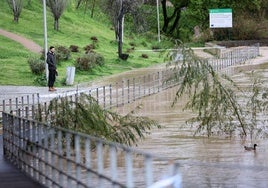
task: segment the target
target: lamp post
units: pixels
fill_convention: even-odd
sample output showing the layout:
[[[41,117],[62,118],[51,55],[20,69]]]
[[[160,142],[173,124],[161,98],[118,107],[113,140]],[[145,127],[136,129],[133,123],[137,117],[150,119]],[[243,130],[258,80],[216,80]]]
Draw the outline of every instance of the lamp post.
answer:
[[[161,41],[160,36],[160,28],[159,15],[159,2],[160,1],[156,0],[157,10],[157,17],[158,31],[158,42],[160,42]]]
[[[48,66],[46,62],[47,56],[48,47],[47,46],[47,28],[46,13],[46,0],[43,0],[43,22],[44,38],[44,48],[45,52],[44,50],[45,55],[44,53],[45,59],[46,79],[48,79]]]

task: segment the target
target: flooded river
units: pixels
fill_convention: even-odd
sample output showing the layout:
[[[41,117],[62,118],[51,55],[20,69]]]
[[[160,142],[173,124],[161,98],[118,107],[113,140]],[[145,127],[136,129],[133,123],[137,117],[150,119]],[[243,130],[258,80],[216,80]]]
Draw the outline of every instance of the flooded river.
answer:
[[[190,126],[185,125],[185,121],[193,115],[190,111],[181,111],[182,107],[183,101],[178,102],[173,108],[171,107],[177,88],[172,88],[155,95],[136,101],[135,103],[120,109],[121,112],[126,113],[138,105],[142,106],[138,114],[146,116],[158,121],[162,125],[162,129],[153,129],[150,135],[147,136],[146,139],[140,142],[137,147],[142,150],[160,156],[177,160],[180,164],[180,170],[183,182],[182,184],[184,188],[203,187],[238,187],[245,188],[258,187],[263,188],[268,187],[268,162],[267,158],[268,154],[268,140],[263,139],[243,140],[239,137],[230,138],[222,137],[216,137],[208,138],[204,136],[193,137],[194,131]],[[250,84],[248,80],[243,78],[243,74],[240,73],[240,68],[232,78],[238,83],[244,85]],[[252,145],[255,143],[259,144],[256,151],[245,151],[244,145]],[[264,70],[264,75],[267,75],[268,70]],[[243,69],[251,70],[252,68],[248,67]],[[268,80],[268,75],[266,79]]]

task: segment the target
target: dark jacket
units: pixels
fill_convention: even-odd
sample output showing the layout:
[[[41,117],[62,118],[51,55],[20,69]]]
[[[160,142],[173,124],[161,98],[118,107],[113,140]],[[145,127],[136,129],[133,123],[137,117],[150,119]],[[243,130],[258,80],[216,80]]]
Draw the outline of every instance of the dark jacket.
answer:
[[[56,63],[55,54],[53,52],[49,51],[47,54],[47,59],[48,69],[51,70],[56,70]]]

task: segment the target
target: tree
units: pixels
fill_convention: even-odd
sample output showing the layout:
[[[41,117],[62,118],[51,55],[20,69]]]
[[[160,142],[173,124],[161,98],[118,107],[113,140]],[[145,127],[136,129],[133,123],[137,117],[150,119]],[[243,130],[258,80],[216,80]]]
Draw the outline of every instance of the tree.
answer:
[[[54,17],[54,29],[58,31],[59,29],[59,20],[65,9],[68,3],[68,0],[47,0],[47,4],[51,10],[52,13]]]
[[[48,109],[46,109],[46,115],[50,125],[54,126],[58,126],[91,135],[111,141],[129,145],[135,144],[146,135],[151,128],[156,127],[160,128],[160,126],[157,122],[146,117],[135,116],[136,109],[125,115],[124,116],[106,109],[101,108],[98,103],[94,98],[89,95],[83,94],[76,96],[74,101],[67,98],[53,99],[50,103]],[[40,121],[42,121],[42,114],[40,113],[35,116]]]
[[[95,0],[77,0],[76,9],[78,9],[82,4],[83,2],[85,6],[84,9],[86,13],[87,8],[88,10],[88,6],[90,2],[91,1],[92,1],[91,16],[91,18],[93,18],[95,7],[97,3],[97,1]]]
[[[14,18],[14,20],[13,18],[14,22],[18,23],[19,19],[19,17],[21,13],[23,6],[23,0],[7,0],[7,2],[10,8],[12,9]]]
[[[190,0],[179,0],[181,1],[176,0],[172,0],[169,2],[171,2],[174,9],[172,14],[170,15],[172,16],[168,16],[167,9],[167,0],[163,0],[161,1],[163,14],[164,20],[164,25],[163,23],[162,31],[168,34],[172,34],[178,26],[181,15],[181,12],[183,8],[187,7],[190,2]],[[170,27],[168,26],[171,25]]]
[[[137,0],[108,0],[108,2],[105,0],[104,0],[102,4],[103,8],[104,6],[104,11],[108,13],[112,21],[115,32],[115,37],[118,42],[118,54],[119,58],[124,59],[128,58],[127,54],[123,54],[122,50],[123,42],[123,24],[124,16],[129,13],[134,12],[135,12],[139,5],[144,2]]]
[[[238,130],[241,136],[251,135],[251,139],[253,134],[257,135],[262,133],[267,136],[267,133],[261,130],[257,118],[267,116],[268,97],[267,91],[261,91],[260,82],[252,76],[253,80],[252,90],[246,91],[242,91],[235,83],[232,79],[222,73],[216,71],[206,59],[202,59],[196,56],[191,49],[182,44],[176,47],[183,56],[183,60],[174,60],[175,55],[179,52],[172,53],[170,57],[173,61],[169,65],[173,66],[175,70],[174,75],[171,79],[175,79],[179,85],[179,89],[177,90],[175,99],[173,105],[177,102],[180,97],[185,96],[189,97],[184,109],[192,110],[196,116],[186,121],[189,123],[197,127],[195,134],[200,133],[206,133],[209,138],[213,134],[223,134],[231,136]],[[264,131],[266,126],[264,122]]]

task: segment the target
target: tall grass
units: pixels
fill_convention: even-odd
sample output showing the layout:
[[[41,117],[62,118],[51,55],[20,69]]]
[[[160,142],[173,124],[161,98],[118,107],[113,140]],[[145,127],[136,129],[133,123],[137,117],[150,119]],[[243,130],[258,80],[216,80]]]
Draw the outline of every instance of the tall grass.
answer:
[[[117,43],[115,40],[114,32],[111,28],[108,18],[99,11],[95,11],[95,14],[92,20],[89,11],[85,12],[84,9],[78,10],[74,10],[74,6],[71,2],[69,6],[60,19],[59,24],[60,31],[53,30],[54,19],[48,7],[47,10],[47,19],[48,45],[69,47],[71,45],[79,46],[80,52],[71,54],[71,59],[62,63],[58,68],[59,75],[57,85],[61,85],[60,80],[65,79],[66,66],[73,66],[77,57],[84,53],[83,48],[87,45],[92,43],[90,38],[95,35],[98,39],[98,48],[94,50],[103,55],[105,59],[105,65],[91,72],[86,72],[76,71],[75,83],[87,82],[98,77],[117,73],[135,68],[144,67],[163,62],[163,58],[158,52],[146,52],[150,58],[144,58],[141,57],[144,52],[138,51],[136,49],[150,49],[157,39],[157,33],[153,33],[149,39],[143,36],[132,35],[130,36],[125,35],[124,40],[123,51],[125,52],[133,46],[129,45],[135,43],[135,50],[131,52],[127,61],[118,60],[117,47]],[[39,54],[33,54],[16,42],[5,38],[1,36],[1,53],[0,66],[6,71],[1,71],[0,85],[34,85],[35,76],[31,72],[27,60],[30,56]],[[5,0],[0,2],[0,28],[20,35],[32,40],[41,46],[44,46],[43,23],[43,18],[42,5],[41,1],[32,1],[29,4],[26,0],[18,23],[14,23],[12,13]]]

